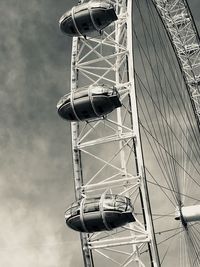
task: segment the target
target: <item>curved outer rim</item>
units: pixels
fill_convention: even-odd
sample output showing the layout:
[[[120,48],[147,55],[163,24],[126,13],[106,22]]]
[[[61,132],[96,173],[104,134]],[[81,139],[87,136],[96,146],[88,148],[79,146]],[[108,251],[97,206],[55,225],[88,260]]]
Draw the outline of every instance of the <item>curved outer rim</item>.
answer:
[[[199,78],[195,74],[195,68],[192,63],[195,60],[192,60],[192,55],[187,54],[187,64],[184,58],[185,55],[180,53],[179,45],[182,44],[182,48],[186,54],[188,44],[193,46],[198,46],[199,48],[197,52],[197,55],[200,61],[200,38],[196,27],[195,22],[188,4],[187,0],[178,0],[176,4],[174,4],[175,1],[171,3],[171,7],[167,9],[163,7],[167,2],[164,0],[151,0],[153,3],[163,24],[171,43],[174,51],[177,58],[178,63],[184,79],[187,89],[191,102],[194,112],[199,131],[200,133],[200,96],[194,96],[197,90],[199,95],[200,95],[200,85],[198,89],[197,81],[200,77],[200,63],[199,61]],[[178,4],[181,4],[184,9],[184,13],[190,21],[186,24],[188,26],[182,25],[183,28],[188,27],[190,31],[194,38],[189,37],[187,41],[183,42],[179,33],[181,29],[180,27],[179,21],[172,21],[174,26],[172,27],[168,19],[171,17]],[[189,68],[191,73],[193,76],[194,83],[196,80],[196,86],[191,84],[191,82],[188,78],[189,71],[186,70]],[[173,40],[174,36],[178,40],[178,44]],[[179,29],[177,26],[179,23]],[[183,13],[183,11],[180,12]]]
[[[78,199],[82,198],[85,193],[81,191],[82,177],[81,155],[76,146],[77,142],[78,132],[78,123],[72,123],[72,134],[73,156],[73,161],[77,163],[74,166],[74,175],[75,179],[76,197]],[[165,27],[170,39],[176,55],[184,77],[191,99],[194,110],[196,111],[196,107],[190,91],[191,87],[187,78],[185,70],[183,67],[182,60],[175,44],[172,37],[172,32],[170,31],[166,20],[164,19],[165,15],[161,12],[162,8],[162,4],[167,2],[164,0],[152,0],[156,7]],[[71,79],[72,83],[72,90],[75,90],[77,87],[77,73],[75,67],[76,59],[76,55],[78,51],[78,38],[75,38],[73,42],[72,59],[72,75]],[[90,249],[88,248],[87,239],[87,235],[81,233],[81,240],[84,257],[85,266],[89,267],[93,267],[94,265]],[[185,5],[185,10],[189,15],[191,19],[192,28],[195,35],[199,43],[198,35],[194,24],[193,23],[193,19],[189,9],[186,0],[179,1],[181,0],[175,2],[180,2]],[[147,186],[145,180],[144,180],[143,191],[144,197],[149,192],[144,190],[148,187]],[[143,173],[142,164],[141,162],[139,171]],[[157,265],[156,262],[152,262],[154,266],[160,266],[159,261]],[[140,151],[139,155],[142,162],[143,161],[142,156]],[[148,204],[146,208],[149,215],[150,211],[148,206]],[[197,121],[199,127],[199,122],[198,115],[196,115],[198,120]],[[151,221],[147,223],[151,226]],[[129,4],[133,1],[129,0]],[[195,80],[198,77],[194,77]],[[131,19],[130,17],[129,15],[129,19]],[[131,97],[134,98],[134,96]],[[153,253],[156,254],[156,252]],[[129,71],[130,72],[131,68]],[[153,232],[152,235],[153,237]],[[137,107],[136,108],[137,111]],[[148,200],[148,196],[147,197]]]
[[[121,245],[128,244],[133,244],[134,249],[138,263],[142,263],[139,258],[136,247],[137,242],[141,242],[148,243],[150,254],[151,265],[155,267],[159,267],[160,265],[159,257],[156,244],[155,236],[151,214],[147,184],[145,177],[144,167],[140,136],[139,127],[137,107],[136,99],[136,95],[134,83],[134,69],[132,64],[133,60],[133,42],[132,33],[133,35],[132,26],[132,0],[128,0],[127,13],[126,24],[127,22],[127,33],[128,37],[127,44],[127,48],[128,60],[130,64],[128,64],[128,70],[129,76],[131,81],[130,92],[132,116],[132,121],[134,121],[132,126],[137,142],[135,142],[135,150],[138,157],[135,157],[136,163],[137,174],[140,178],[140,194],[144,205],[145,221],[145,230],[144,228],[145,235],[142,241],[133,240],[128,243],[122,242],[117,244]],[[81,157],[81,153],[77,146],[79,133],[79,124],[76,122],[71,123],[72,141],[72,145],[73,165],[74,169],[75,189],[77,201],[85,197],[85,194],[83,186],[82,165]],[[76,67],[77,60],[76,56],[79,51],[79,38],[75,37],[73,40],[72,56],[71,71],[71,91],[76,90],[78,86],[78,73]],[[93,261],[91,243],[89,240],[89,235],[81,233],[81,242],[85,266],[86,267],[93,267],[94,265]],[[124,0],[124,4],[126,1]]]

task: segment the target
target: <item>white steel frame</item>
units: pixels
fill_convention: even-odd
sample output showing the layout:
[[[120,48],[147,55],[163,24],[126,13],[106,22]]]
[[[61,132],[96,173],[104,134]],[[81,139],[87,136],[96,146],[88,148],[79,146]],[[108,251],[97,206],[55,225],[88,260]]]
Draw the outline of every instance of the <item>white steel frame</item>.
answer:
[[[76,199],[86,198],[88,196],[112,192],[130,197],[135,206],[139,206],[144,217],[134,214],[136,222],[130,224],[119,229],[109,232],[86,234],[81,234],[81,241],[85,267],[92,267],[95,265],[93,257],[94,253],[101,255],[107,260],[113,262],[117,265],[127,267],[134,263],[138,266],[152,266],[156,267],[160,266],[152,219],[145,174],[139,128],[135,87],[134,80],[133,51],[132,24],[132,0],[117,0],[112,1],[116,8],[118,19],[113,25],[104,31],[103,35],[85,39],[84,37],[77,38],[73,38],[71,70],[71,89],[72,93],[78,89],[92,85],[106,83],[117,88],[122,102],[123,106],[115,111],[110,115],[93,121],[81,122],[71,124],[72,139],[72,148]],[[83,173],[89,166],[84,166],[84,157],[90,158],[91,168],[101,165],[90,178],[86,177]],[[108,160],[98,153],[105,148],[105,143],[110,149],[119,147]],[[146,265],[143,260],[141,253],[147,245],[150,255],[150,265]],[[111,170],[107,177],[102,178],[101,173],[107,169]],[[121,255],[120,259],[113,254]]]

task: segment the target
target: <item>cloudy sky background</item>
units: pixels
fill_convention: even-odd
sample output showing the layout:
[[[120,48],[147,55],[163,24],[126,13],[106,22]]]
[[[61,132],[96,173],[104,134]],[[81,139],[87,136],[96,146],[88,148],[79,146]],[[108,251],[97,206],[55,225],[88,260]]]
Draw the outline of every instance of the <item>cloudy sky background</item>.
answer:
[[[70,134],[69,124],[62,121],[56,113],[56,104],[59,98],[69,90],[71,39],[63,36],[58,27],[58,18],[67,10],[78,1],[60,0],[34,0],[30,1],[20,0],[0,0],[0,7],[0,69],[0,79],[1,83],[0,98],[0,160],[1,164],[0,177],[0,199],[1,203],[0,218],[1,223],[0,240],[0,267],[7,267],[52,267],[61,267],[82,266],[82,261],[80,250],[79,235],[69,230],[65,226],[63,213],[65,209],[74,199],[72,173]],[[190,0],[189,3],[200,32],[200,0]]]

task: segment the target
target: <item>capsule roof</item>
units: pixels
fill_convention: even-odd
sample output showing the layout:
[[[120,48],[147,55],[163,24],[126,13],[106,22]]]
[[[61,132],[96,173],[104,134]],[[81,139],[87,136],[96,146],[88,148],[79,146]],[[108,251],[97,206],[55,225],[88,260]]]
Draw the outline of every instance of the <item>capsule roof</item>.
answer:
[[[60,18],[59,23],[60,28],[62,32],[70,36],[82,36],[80,35],[86,36],[91,33],[96,31],[97,33],[106,27],[111,23],[116,20],[117,20],[117,16],[114,9],[113,5],[108,1],[90,1],[85,3],[84,3],[74,7],[68,11]]]

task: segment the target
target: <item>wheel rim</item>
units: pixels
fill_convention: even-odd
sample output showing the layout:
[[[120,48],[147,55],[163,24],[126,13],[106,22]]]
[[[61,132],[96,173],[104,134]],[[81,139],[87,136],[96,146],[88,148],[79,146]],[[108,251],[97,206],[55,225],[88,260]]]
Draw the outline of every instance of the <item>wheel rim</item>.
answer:
[[[175,221],[175,209],[181,210],[182,206],[199,205],[199,155],[198,151],[199,143],[199,136],[198,123],[194,114],[193,109],[184,79],[178,63],[172,47],[167,41],[167,37],[163,31],[162,25],[160,24],[153,7],[145,1],[147,5],[145,8],[136,0],[136,5],[142,21],[142,33],[136,30],[135,37],[137,46],[135,51],[141,55],[135,55],[138,64],[136,64],[136,80],[138,96],[140,120],[147,177],[151,202],[158,247],[161,261],[161,266],[199,266],[199,225],[198,221],[190,222],[186,225],[183,220]],[[147,14],[147,10],[153,15],[146,19],[143,14]]]
[[[100,266],[108,264],[126,266],[130,266],[134,263],[138,266],[159,266],[159,260],[155,258],[157,246],[154,239],[154,230],[151,224],[151,215],[148,206],[148,194],[145,184],[145,179],[141,178],[143,170],[138,170],[138,162],[134,159],[139,155],[135,152],[138,140],[133,132],[131,114],[133,102],[129,107],[130,96],[128,94],[130,83],[127,62],[127,42],[131,36],[127,36],[126,25],[127,21],[124,15],[125,1],[112,1],[116,6],[118,15],[122,12],[117,22],[106,29],[101,37],[97,36],[88,39],[78,38],[73,40],[72,63],[72,90],[84,88],[93,84],[105,83],[116,86],[121,96],[122,108],[103,118],[96,120],[79,123],[72,123],[72,144],[76,195],[77,199],[83,198],[89,194],[104,193],[109,190],[118,194],[126,194],[131,197],[135,206],[136,224],[114,231],[101,233],[87,234],[81,234],[81,237],[85,266]],[[170,47],[166,47],[161,53],[161,58],[157,56],[157,51],[166,36],[161,34],[158,30],[154,16],[155,12],[150,4],[144,1],[146,10],[152,13],[150,19],[145,22],[142,13],[143,3],[136,2],[136,19],[140,19],[142,31],[135,29],[134,36],[134,49],[139,55],[135,55],[135,76],[137,91],[145,164],[154,220],[162,266],[167,266],[176,260],[176,266],[198,266],[199,261],[198,248],[198,224],[191,223],[186,226],[183,220],[175,221],[175,210],[188,205],[188,198],[192,205],[198,203],[198,189],[199,185],[196,179],[198,172],[197,148],[199,144],[196,136],[198,132],[192,105],[187,106],[179,100],[177,105],[176,97],[179,96],[181,100],[189,98],[177,64],[172,63],[163,61],[174,51]],[[150,32],[150,39],[155,40],[156,35],[160,37],[158,47],[153,43],[151,52],[146,38]],[[160,189],[159,200],[168,204],[161,209],[154,196],[156,188]],[[181,93],[170,91],[177,86],[177,81],[183,83]],[[196,184],[196,192],[189,193],[184,189],[189,189],[188,183],[191,179],[193,188]],[[155,162],[147,157],[150,153],[155,156]],[[176,115],[178,105],[181,116],[181,120]],[[185,122],[189,113],[192,117],[192,121]],[[142,207],[147,222],[145,227],[145,221],[142,215]],[[175,242],[173,237],[181,236],[180,240]],[[151,257],[147,256],[145,251],[151,251]],[[149,32],[145,34],[145,28],[150,26]],[[187,250],[183,240],[191,247]],[[150,84],[155,86],[154,91],[150,90]],[[169,92],[164,90],[162,83],[168,88]],[[171,71],[171,66],[175,66],[176,72]],[[173,81],[172,85],[168,85],[169,78]],[[176,253],[178,249],[180,257],[177,259]],[[141,199],[147,204],[143,205],[141,205]],[[159,78],[162,71],[164,78]],[[191,161],[191,157],[195,158],[196,162]],[[175,251],[171,248],[172,240]],[[145,70],[149,64],[148,74]],[[188,109],[184,114],[180,111]],[[192,145],[189,149],[190,141],[192,139]],[[162,63],[163,69],[158,67]],[[150,118],[144,114],[151,114]],[[152,113],[156,119],[152,120]],[[183,177],[181,184],[179,177]],[[153,32],[152,25],[156,26]],[[154,62],[156,69],[152,68]],[[192,127],[188,130],[188,124]],[[153,172],[157,169],[157,175]],[[160,110],[162,105],[164,111]],[[185,125],[183,130],[181,124]],[[182,256],[186,255],[186,259]]]

